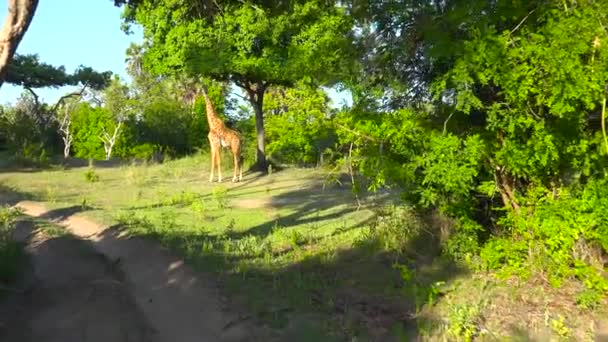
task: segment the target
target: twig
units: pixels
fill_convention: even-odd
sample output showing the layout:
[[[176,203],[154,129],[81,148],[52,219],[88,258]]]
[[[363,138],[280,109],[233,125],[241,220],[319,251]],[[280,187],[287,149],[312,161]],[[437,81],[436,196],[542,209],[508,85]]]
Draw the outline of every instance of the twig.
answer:
[[[447,124],[448,122],[451,118],[454,113],[455,112],[452,112],[445,121],[443,127],[443,135],[445,135],[447,130]]]
[[[229,322],[225,325],[223,326],[222,331],[226,330],[232,326],[250,319],[254,318],[253,315],[244,315],[246,316],[239,317]],[[270,310],[258,312],[258,315],[267,314],[275,314],[283,312],[288,312],[294,310],[290,307],[282,307],[284,308],[279,308],[274,310]]]
[[[27,86],[22,87],[29,92],[34,98],[35,103],[37,108],[40,106],[39,100],[39,96],[31,88]]]
[[[534,111],[530,106],[529,104],[526,104],[527,107],[530,112],[536,119],[541,120],[542,118],[535,112]]]
[[[608,138],[606,134],[605,121],[606,100],[606,97],[605,94],[602,100],[602,111],[601,115],[602,125],[602,131],[606,148],[608,153]]]
[[[516,27],[512,29],[510,33],[512,34],[520,28],[521,26],[528,18],[534,11],[535,13],[535,9],[533,9],[520,21]]]
[[[52,106],[51,112],[54,113],[61,104],[67,99],[71,97],[78,96],[82,96],[88,86],[88,82],[83,85],[83,86],[80,90],[63,96],[59,99],[53,107]]]
[[[250,100],[245,97],[241,95],[236,93],[237,92],[231,92],[231,94],[236,96],[244,100],[244,101],[248,101]]]

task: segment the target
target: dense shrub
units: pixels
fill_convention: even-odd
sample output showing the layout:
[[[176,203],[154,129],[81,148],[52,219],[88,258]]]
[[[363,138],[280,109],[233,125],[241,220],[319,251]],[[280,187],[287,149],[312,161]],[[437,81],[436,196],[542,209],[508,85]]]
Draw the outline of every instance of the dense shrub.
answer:
[[[558,285],[565,279],[578,278],[591,290],[608,291],[608,281],[605,266],[608,261],[608,180],[591,181],[580,189],[561,188],[558,193],[541,190],[533,191],[525,198],[526,204],[520,213],[510,212],[498,223],[510,233],[504,237],[493,238],[484,248],[482,255],[486,266],[491,269],[498,269],[505,266],[510,271],[523,269],[547,274],[552,283]]]
[[[21,164],[43,164],[47,162],[50,156],[60,151],[61,147],[60,139],[57,133],[57,127],[56,122],[52,121],[43,113],[35,113],[33,105],[27,104],[32,100],[22,96],[14,107],[0,107],[0,147],[10,153],[15,161]]]
[[[266,121],[267,151],[270,158],[287,164],[306,165],[316,165],[322,161],[323,153],[328,149],[334,147],[336,140],[334,129],[332,125],[327,96],[321,89],[313,89],[303,86],[291,89],[278,89],[267,96],[264,108],[267,116]]]
[[[422,101],[414,106],[392,108],[383,105],[386,92],[380,96],[371,89],[356,88],[358,100],[353,108],[337,115],[338,133],[342,150],[349,148],[358,171],[371,179],[370,188],[396,184],[403,190],[404,196],[422,209],[435,208],[455,219],[451,235],[443,247],[444,252],[455,259],[495,269],[510,270],[521,276],[541,272],[555,285],[568,278],[579,278],[593,291],[605,291],[607,283],[605,269],[606,237],[606,148],[602,142],[602,103],[606,97],[605,88],[608,83],[608,55],[605,35],[598,23],[607,23],[606,4],[599,2],[573,3],[565,9],[553,2],[532,2],[533,12],[520,10],[510,3],[498,1],[495,6],[480,2],[470,12],[481,11],[485,15],[460,17],[455,7],[436,14],[437,27],[453,27],[455,18],[461,25],[453,31],[439,32],[432,28],[420,27],[415,42],[422,42],[410,50],[425,57],[411,56],[418,63],[411,70],[429,69],[424,80],[419,79]],[[395,63],[395,69],[411,61],[384,55]]]
[[[5,206],[0,207],[0,282],[5,283],[15,280],[22,265],[25,256],[22,247],[12,239],[12,234],[15,227],[16,220],[19,215],[18,211],[12,208]],[[2,291],[0,288],[0,294]]]
[[[72,122],[71,129],[73,136],[73,150],[76,157],[84,158],[105,159],[105,153],[103,141],[99,138],[103,135],[104,130],[112,135],[117,124],[116,118],[103,107],[94,107],[86,103],[78,105],[71,115]],[[113,151],[113,156],[120,157],[128,155],[128,136],[126,133],[129,128],[128,124],[123,124]]]

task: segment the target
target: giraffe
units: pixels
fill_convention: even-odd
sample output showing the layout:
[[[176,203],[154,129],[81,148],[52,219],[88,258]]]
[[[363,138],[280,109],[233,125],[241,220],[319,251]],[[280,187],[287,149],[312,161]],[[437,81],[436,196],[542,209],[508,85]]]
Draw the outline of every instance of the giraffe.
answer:
[[[209,182],[213,182],[214,172],[215,165],[217,166],[218,178],[218,182],[222,182],[221,167],[221,147],[230,147],[233,156],[234,164],[233,178],[231,182],[242,181],[241,146],[241,138],[237,132],[227,127],[215,111],[212,104],[205,86],[203,86],[201,91],[205,101],[207,118],[209,129],[208,137],[210,145],[211,155],[211,169]]]

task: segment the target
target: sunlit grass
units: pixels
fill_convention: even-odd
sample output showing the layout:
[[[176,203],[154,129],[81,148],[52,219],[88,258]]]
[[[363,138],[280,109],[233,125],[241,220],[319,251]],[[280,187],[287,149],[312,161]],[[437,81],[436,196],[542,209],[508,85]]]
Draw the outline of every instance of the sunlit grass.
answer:
[[[349,250],[362,235],[374,217],[373,204],[381,198],[369,197],[364,207],[358,209],[356,201],[348,185],[323,184],[324,176],[322,169],[287,169],[262,178],[255,174],[246,174],[242,183],[230,183],[232,168],[230,161],[223,163],[223,183],[208,183],[209,162],[205,156],[197,155],[160,164],[140,165],[130,164],[112,167],[57,168],[35,172],[8,172],[0,174],[0,181],[45,202],[50,209],[77,206],[85,208],[80,214],[108,225],[121,224],[130,234],[154,238],[184,257],[199,270],[217,273],[229,292],[241,295],[256,312],[265,312],[270,307],[286,306],[306,310],[331,304],[310,301],[321,290],[322,296],[330,296],[345,282],[363,284],[379,285],[375,277],[353,271],[344,272],[344,278],[337,273],[338,256],[342,250]],[[362,260],[356,259],[341,267],[362,267]],[[391,287],[385,281],[381,287]]]

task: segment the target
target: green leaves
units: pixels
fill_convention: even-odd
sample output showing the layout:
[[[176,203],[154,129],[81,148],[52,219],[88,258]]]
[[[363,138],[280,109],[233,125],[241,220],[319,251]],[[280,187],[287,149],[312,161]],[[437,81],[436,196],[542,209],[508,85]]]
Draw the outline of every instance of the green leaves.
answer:
[[[194,1],[165,1],[141,1],[137,6],[126,9],[136,13],[133,19],[143,26],[148,48],[145,58],[147,68],[159,74],[170,74],[180,70],[197,75],[208,75],[220,80],[231,78],[242,83],[264,81],[276,84],[289,83],[308,76],[324,81],[331,78],[331,74],[340,70],[342,65],[347,65],[344,59],[350,48],[349,35],[353,22],[343,11],[332,4],[319,1],[298,2],[279,8],[252,3],[224,1],[213,6],[218,11],[212,19],[206,15],[197,15],[187,9],[194,5]]]
[[[266,121],[266,132],[268,140],[267,148],[270,156],[287,163],[313,165],[322,160],[322,156],[326,149],[335,147],[336,139],[328,108],[328,99],[322,89],[315,89],[302,85],[292,89],[275,89],[278,91],[271,91],[265,102],[264,110],[267,114]]]
[[[73,74],[68,74],[63,66],[56,67],[40,61],[38,55],[34,54],[30,55],[15,55],[8,67],[5,82],[30,88],[57,87],[68,85],[86,84],[90,87],[98,90],[103,88],[109,83],[112,72],[109,71],[100,73],[95,71],[89,67],[80,66]]]

